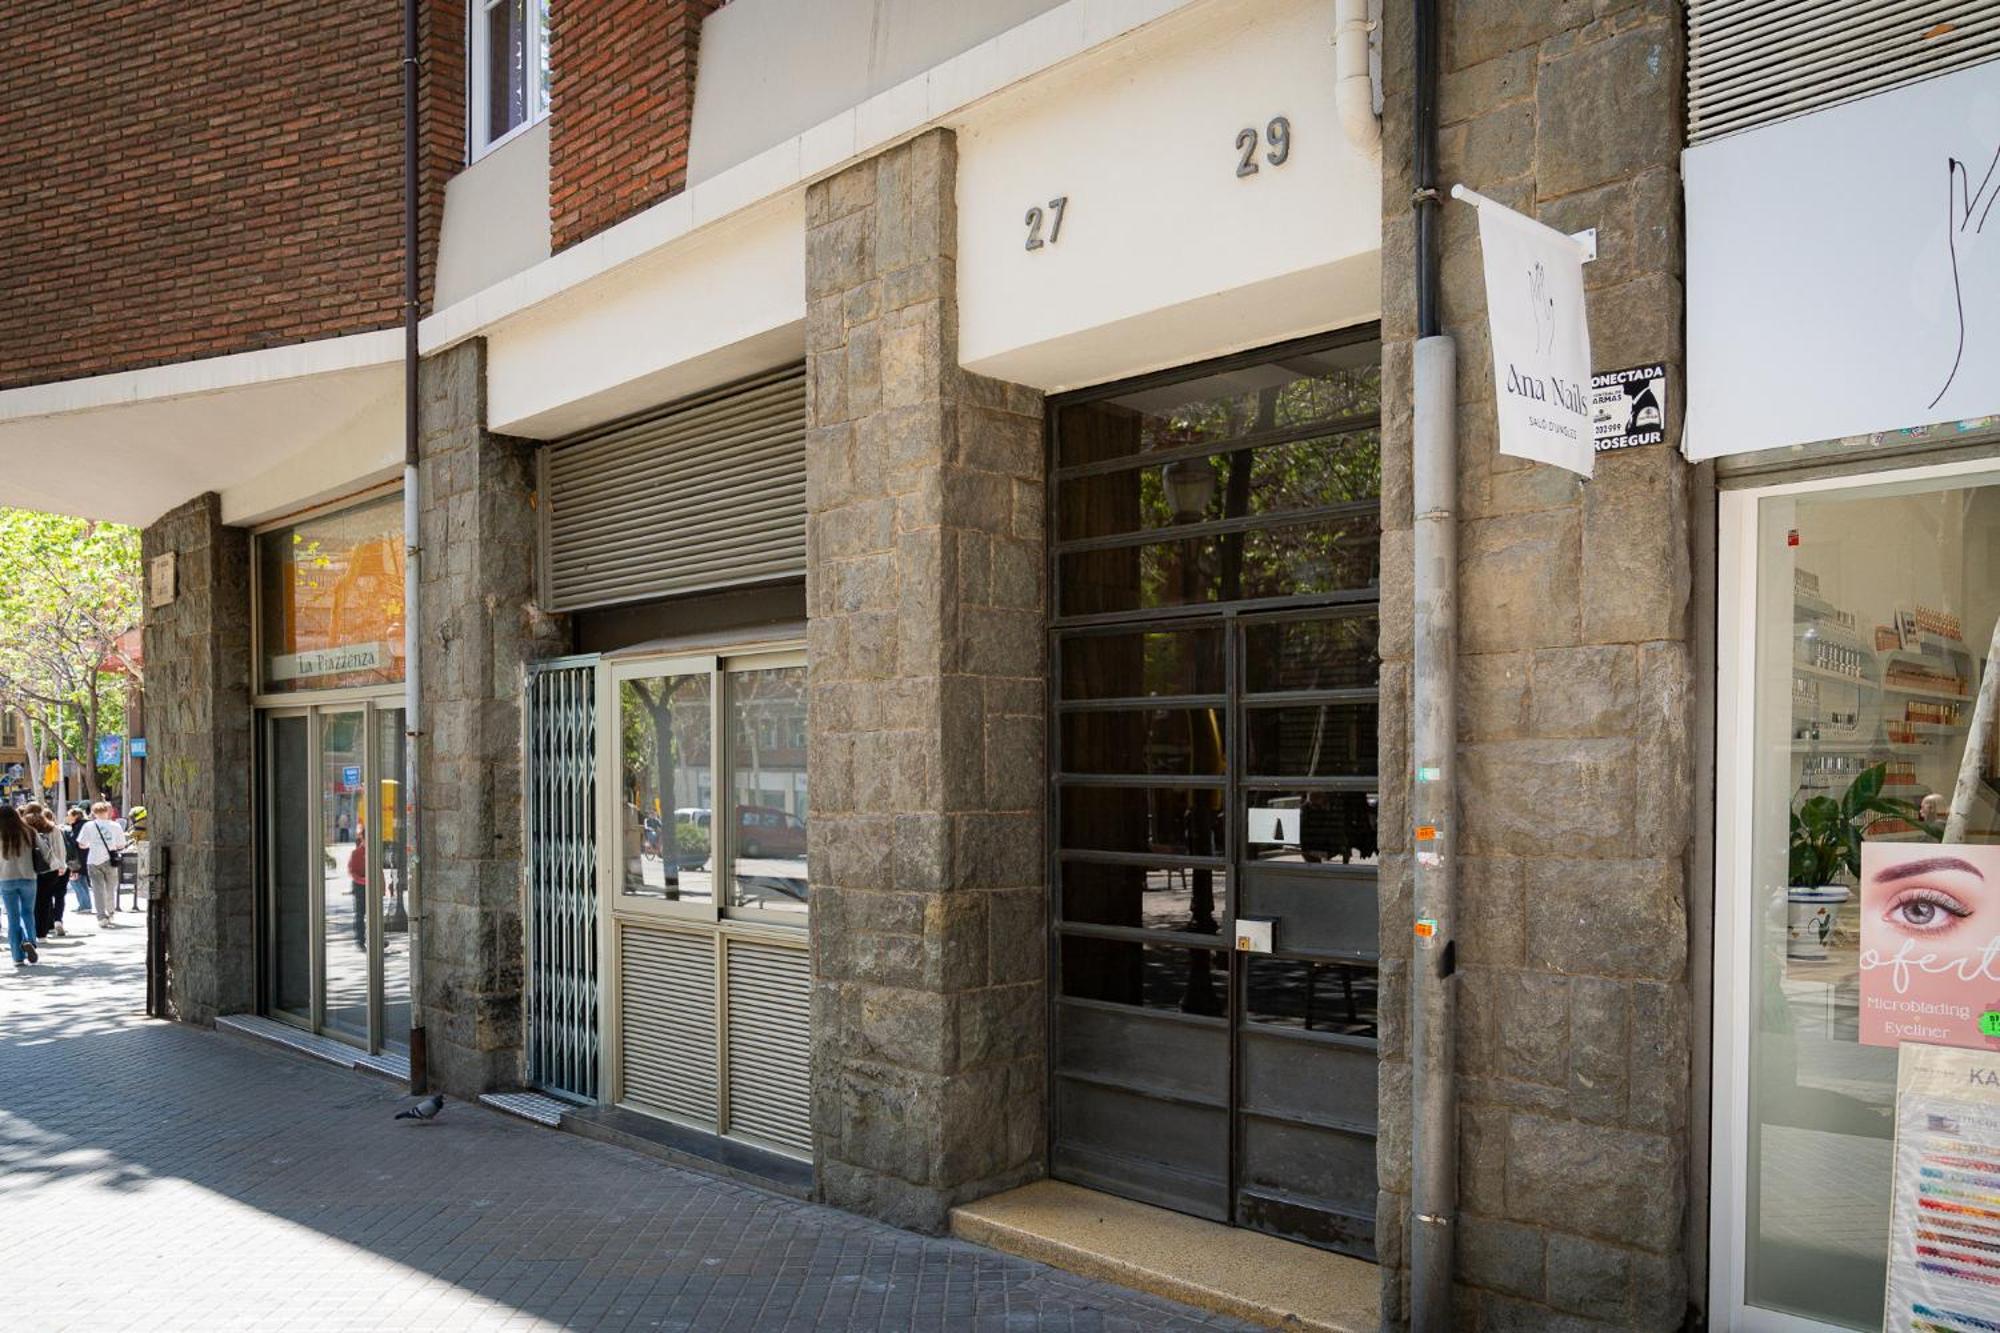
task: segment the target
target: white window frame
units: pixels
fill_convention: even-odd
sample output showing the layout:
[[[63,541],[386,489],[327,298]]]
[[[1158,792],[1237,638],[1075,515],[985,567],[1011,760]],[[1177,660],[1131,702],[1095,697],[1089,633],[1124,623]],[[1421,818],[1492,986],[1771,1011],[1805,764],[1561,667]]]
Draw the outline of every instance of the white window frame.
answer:
[[[1865,488],[1903,482],[1952,481],[1964,485],[2000,485],[2000,461],[1982,458],[1722,491],[1719,497],[1718,520],[1715,903],[1710,1193],[1709,1328],[1747,1333],[1836,1333],[1840,1326],[1746,1303],[1749,1099],[1751,1067],[1752,963],[1758,917],[1753,858],[1756,737],[1757,554],[1760,503],[1766,499]]]
[[[711,924],[724,920],[766,923],[783,932],[805,932],[811,914],[732,904],[739,833],[734,816],[734,748],[729,709],[735,698],[732,677],[763,669],[810,666],[804,644],[786,642],[777,644],[750,644],[739,650],[714,653],[641,656],[607,662],[600,678],[597,735],[603,739],[597,753],[599,917],[608,924],[618,917]],[[619,685],[628,680],[676,676],[706,675],[710,682],[710,844],[714,883],[710,901],[664,900],[624,893],[623,811],[620,790],[623,736]]]
[[[545,26],[549,0],[527,0],[526,65],[527,91],[527,113],[519,124],[497,137],[487,137],[485,111],[488,98],[488,13],[511,0],[471,0],[467,7],[467,159],[468,165],[516,138],[547,117],[550,90],[543,87]]]

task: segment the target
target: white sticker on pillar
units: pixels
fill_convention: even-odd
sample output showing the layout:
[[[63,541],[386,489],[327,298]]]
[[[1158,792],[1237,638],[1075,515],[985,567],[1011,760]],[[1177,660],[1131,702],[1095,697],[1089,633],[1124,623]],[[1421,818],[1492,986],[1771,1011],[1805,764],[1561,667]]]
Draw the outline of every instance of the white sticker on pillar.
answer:
[[[1302,812],[1299,808],[1253,808],[1247,810],[1247,835],[1249,843],[1272,845],[1298,845]]]

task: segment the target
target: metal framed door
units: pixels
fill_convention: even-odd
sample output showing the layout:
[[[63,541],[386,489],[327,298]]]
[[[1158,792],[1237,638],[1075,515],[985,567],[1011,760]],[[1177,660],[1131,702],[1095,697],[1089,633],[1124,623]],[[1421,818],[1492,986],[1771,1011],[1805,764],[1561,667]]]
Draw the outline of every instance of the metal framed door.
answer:
[[[1373,1255],[1377,1102],[1378,824],[1376,618],[1372,606],[1230,618],[1237,688],[1232,699],[1232,868],[1238,917],[1272,922],[1272,952],[1238,952],[1235,956],[1233,1179],[1234,1220],[1245,1226],[1356,1254]]]
[[[1380,560],[1379,349],[1365,328],[1051,399],[1050,589],[1051,1174],[1096,1188],[1372,1259],[1375,1205],[1377,738]],[[1271,921],[1270,952],[1238,951],[1239,920]]]
[[[260,797],[264,950],[264,1009],[272,1016],[376,1053],[407,1040],[407,934],[405,921],[397,975],[404,979],[400,995],[393,990],[385,963],[384,938],[392,923],[382,902],[399,869],[392,864],[397,798],[385,799],[385,766],[392,746],[400,762],[401,709],[363,699],[345,703],[266,710],[260,714]],[[400,765],[387,785],[400,791]],[[393,1005],[401,1028],[386,1019]]]

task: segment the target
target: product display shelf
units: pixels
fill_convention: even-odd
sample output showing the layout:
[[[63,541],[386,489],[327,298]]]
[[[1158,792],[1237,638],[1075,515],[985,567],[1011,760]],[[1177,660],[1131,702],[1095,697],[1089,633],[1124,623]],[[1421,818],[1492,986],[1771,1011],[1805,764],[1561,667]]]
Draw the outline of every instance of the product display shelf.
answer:
[[[1893,694],[1931,700],[1964,703],[1970,702],[1972,696],[1968,694],[1956,694],[1905,685],[1891,684],[1885,681],[1878,688],[1886,694]]]
[[[1880,688],[1876,681],[1866,675],[1858,676],[1828,669],[1795,660],[1793,664],[1793,673],[1817,679],[1830,680],[1841,684],[1872,689]]]

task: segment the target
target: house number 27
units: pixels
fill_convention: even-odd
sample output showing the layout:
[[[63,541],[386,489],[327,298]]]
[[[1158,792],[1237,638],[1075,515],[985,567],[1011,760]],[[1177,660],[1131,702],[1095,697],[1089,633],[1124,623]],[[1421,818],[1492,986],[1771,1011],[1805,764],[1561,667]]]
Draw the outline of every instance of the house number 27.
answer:
[[[1269,143],[1269,151],[1264,154],[1264,160],[1272,167],[1282,166],[1289,158],[1291,131],[1288,118],[1281,116],[1272,119],[1265,128],[1262,140]],[[1235,173],[1239,177],[1247,177],[1258,173],[1259,165],[1257,160],[1261,137],[1255,128],[1245,126],[1236,137],[1236,147],[1241,155]]]
[[[1027,212],[1024,221],[1029,230],[1024,248],[1030,252],[1057,243],[1067,202],[1067,196],[1059,196],[1048,201],[1046,215],[1042,206],[1031,207]],[[1045,217],[1048,225],[1046,240],[1042,237]]]

